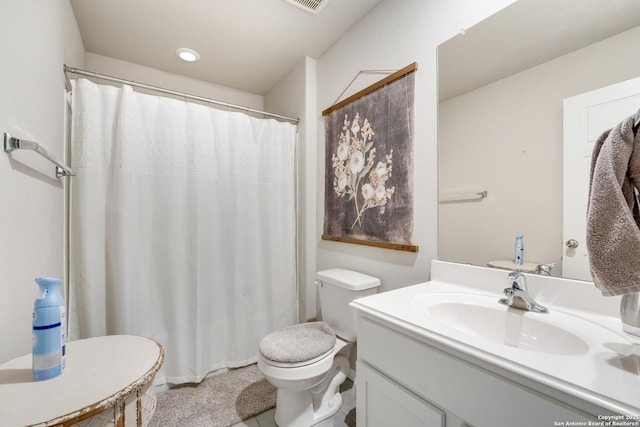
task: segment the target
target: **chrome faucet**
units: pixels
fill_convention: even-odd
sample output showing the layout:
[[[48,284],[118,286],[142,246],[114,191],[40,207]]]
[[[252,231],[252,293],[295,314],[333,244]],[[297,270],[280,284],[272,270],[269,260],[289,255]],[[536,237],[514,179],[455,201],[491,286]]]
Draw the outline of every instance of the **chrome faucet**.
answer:
[[[542,313],[547,313],[549,310],[545,307],[537,303],[533,299],[528,293],[526,283],[526,278],[522,273],[516,272],[510,272],[508,278],[511,283],[510,287],[504,289],[504,293],[507,298],[503,298],[499,300],[499,303],[512,307],[535,312]]]
[[[557,264],[553,263],[548,263],[546,264],[540,264],[536,265],[535,269],[535,273],[537,274],[550,276],[551,274],[551,269]]]

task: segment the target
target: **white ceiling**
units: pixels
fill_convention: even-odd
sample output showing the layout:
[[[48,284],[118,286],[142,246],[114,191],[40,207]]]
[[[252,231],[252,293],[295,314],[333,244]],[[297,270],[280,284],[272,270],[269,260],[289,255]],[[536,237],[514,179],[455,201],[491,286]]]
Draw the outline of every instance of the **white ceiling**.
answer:
[[[263,96],[305,56],[318,58],[356,23],[382,0],[329,0],[317,16],[282,0],[71,0],[72,5],[84,44],[87,51],[248,92]],[[178,47],[187,47],[198,51],[202,59],[188,64],[177,57],[175,52]]]
[[[438,50],[439,86],[439,98],[443,101],[487,84],[566,54],[640,25],[640,2],[633,0],[520,0],[441,45]],[[636,51],[628,54],[635,55]]]

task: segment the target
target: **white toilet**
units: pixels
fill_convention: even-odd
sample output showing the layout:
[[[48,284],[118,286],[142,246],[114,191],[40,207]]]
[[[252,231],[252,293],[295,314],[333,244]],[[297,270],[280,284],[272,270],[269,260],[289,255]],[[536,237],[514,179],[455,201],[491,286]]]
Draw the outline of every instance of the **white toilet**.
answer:
[[[319,297],[323,321],[299,324],[272,333],[263,338],[260,344],[258,366],[269,382],[277,388],[277,397],[275,415],[275,422],[281,427],[309,427],[335,414],[342,406],[342,397],[338,389],[345,380],[350,368],[349,355],[352,345],[356,340],[355,310],[348,305],[353,299],[377,293],[380,283],[379,279],[353,271],[335,268],[318,272],[317,277],[320,286]]]

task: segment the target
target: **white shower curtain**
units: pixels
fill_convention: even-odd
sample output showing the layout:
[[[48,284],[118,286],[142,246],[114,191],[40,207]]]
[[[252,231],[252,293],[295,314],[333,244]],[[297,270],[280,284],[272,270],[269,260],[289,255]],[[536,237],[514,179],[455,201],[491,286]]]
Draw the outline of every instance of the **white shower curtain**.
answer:
[[[147,336],[164,345],[165,363],[156,377],[157,383],[178,383],[199,381],[209,372],[222,368],[241,366],[256,361],[260,339],[274,329],[293,324],[297,321],[294,154],[297,128],[292,124],[253,118],[243,113],[223,111],[177,100],[137,93],[125,85],[122,89],[76,80],[72,98],[72,165],[78,175],[72,181],[70,237],[70,339],[116,334]]]

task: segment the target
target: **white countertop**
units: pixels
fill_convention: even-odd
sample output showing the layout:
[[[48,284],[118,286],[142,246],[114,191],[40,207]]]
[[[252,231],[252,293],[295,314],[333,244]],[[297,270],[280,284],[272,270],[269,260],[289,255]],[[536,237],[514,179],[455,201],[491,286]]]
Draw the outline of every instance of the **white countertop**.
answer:
[[[498,367],[500,371],[547,386],[616,414],[640,415],[640,347],[634,338],[624,333],[617,315],[619,297],[602,297],[591,283],[543,276],[527,275],[529,291],[537,302],[549,308],[550,314],[522,312],[522,316],[529,316],[550,323],[578,336],[582,335],[588,346],[569,354],[556,354],[517,348],[467,334],[427,316],[415,301],[428,301],[429,295],[435,298],[444,294],[471,294],[494,298],[497,307],[508,308],[499,304],[503,289],[508,286],[507,271],[434,261],[431,281],[359,299],[351,305],[364,313],[377,317],[422,339],[428,344],[435,344],[441,348],[450,349],[472,362]]]
[[[525,272],[530,273],[534,273],[539,263],[526,262],[521,265],[516,264],[511,260],[496,260],[490,261],[487,264],[488,267],[497,268],[512,271]]]

